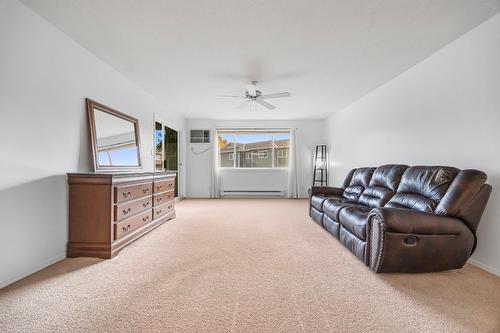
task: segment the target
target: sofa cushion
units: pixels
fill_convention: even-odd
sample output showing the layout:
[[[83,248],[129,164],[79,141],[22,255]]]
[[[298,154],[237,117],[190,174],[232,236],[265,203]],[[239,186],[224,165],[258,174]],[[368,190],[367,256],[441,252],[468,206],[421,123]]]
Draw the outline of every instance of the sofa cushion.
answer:
[[[317,223],[322,226],[323,224],[323,216],[324,214],[313,207],[311,207],[310,210],[310,215],[313,220]]]
[[[339,213],[341,209],[347,206],[359,205],[357,203],[343,198],[337,199],[339,198],[332,198],[324,201],[323,208],[323,212],[329,217],[333,220],[338,222],[339,220]]]
[[[373,174],[369,184],[360,197],[358,201],[361,204],[372,208],[379,207],[383,207],[392,197],[395,193],[401,180],[403,174],[408,167],[404,165],[384,165],[377,168],[376,169]]]
[[[320,193],[316,194],[311,197],[311,205],[318,210],[318,211],[323,212],[323,208],[322,208],[324,201],[330,198],[335,199],[342,199],[342,197],[334,195],[327,195]]]
[[[363,241],[366,241],[366,230],[367,218],[372,208],[360,205],[359,205],[357,206],[346,207],[340,211],[339,217],[339,221],[343,227]]]
[[[351,179],[349,185],[345,189],[343,193],[343,197],[351,201],[357,201],[365,189],[368,185],[370,181],[375,168],[359,168],[354,171]]]
[[[366,242],[360,239],[354,235],[341,225],[339,231],[339,239],[342,244],[346,247],[361,260],[367,265],[366,252]]]
[[[337,222],[328,217],[326,214],[323,214],[323,227],[328,231],[334,236],[338,239],[339,237],[339,230],[340,224]]]
[[[451,183],[459,171],[458,169],[452,167],[432,166],[418,166],[408,168],[403,175],[399,186],[397,192],[389,201],[385,206],[396,208],[408,208],[428,212],[433,212],[445,194]]]

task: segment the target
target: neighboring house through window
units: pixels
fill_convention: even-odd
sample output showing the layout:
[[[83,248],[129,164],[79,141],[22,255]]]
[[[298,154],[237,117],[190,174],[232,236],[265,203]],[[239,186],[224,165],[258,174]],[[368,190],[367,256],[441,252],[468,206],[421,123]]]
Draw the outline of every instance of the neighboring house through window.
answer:
[[[259,150],[258,155],[259,158],[268,158],[268,151],[266,150]]]
[[[286,130],[217,130],[217,140],[219,160],[219,167],[224,168],[288,168],[288,155],[290,132]]]
[[[288,152],[288,150],[279,150],[278,153],[278,158],[287,158]]]

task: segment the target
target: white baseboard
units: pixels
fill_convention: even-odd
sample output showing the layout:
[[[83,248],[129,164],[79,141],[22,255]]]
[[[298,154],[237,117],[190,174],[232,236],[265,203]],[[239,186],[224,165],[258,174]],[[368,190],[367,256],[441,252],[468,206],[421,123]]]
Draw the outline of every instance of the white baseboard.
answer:
[[[493,268],[478,261],[474,259],[469,259],[469,261],[468,262],[475,266],[484,270],[490,273],[500,277],[500,270]]]
[[[5,281],[0,281],[0,289],[1,289],[28,276],[37,272],[61,260],[66,258],[66,253],[62,253],[49,259],[38,265]]]

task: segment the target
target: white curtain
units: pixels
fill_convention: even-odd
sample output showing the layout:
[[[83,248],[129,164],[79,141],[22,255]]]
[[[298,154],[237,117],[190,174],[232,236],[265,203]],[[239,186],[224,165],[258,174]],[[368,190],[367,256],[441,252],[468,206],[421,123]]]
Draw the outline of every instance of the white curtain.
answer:
[[[290,129],[289,152],[289,158],[288,181],[288,198],[299,198],[298,184],[297,173],[296,150],[297,152],[296,145],[296,129]]]
[[[218,154],[218,147],[217,132],[216,128],[211,130],[212,136],[211,134],[212,150],[212,170],[211,193],[211,198],[218,198],[220,197],[219,186],[219,177]]]

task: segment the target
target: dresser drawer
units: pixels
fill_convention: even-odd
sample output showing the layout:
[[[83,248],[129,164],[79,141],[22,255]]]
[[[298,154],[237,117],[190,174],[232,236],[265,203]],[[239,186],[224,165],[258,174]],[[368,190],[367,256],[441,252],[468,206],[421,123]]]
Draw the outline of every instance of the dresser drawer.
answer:
[[[158,206],[168,202],[174,200],[174,190],[172,190],[170,191],[154,195],[153,204],[154,206]]]
[[[132,201],[130,201],[120,204],[114,205],[114,221],[118,221],[123,219],[134,215],[137,213],[151,208],[153,204],[151,194],[147,197],[146,197]]]
[[[119,203],[136,199],[152,194],[152,183],[148,182],[149,183],[143,183],[135,185],[119,186],[114,188],[114,202]]]
[[[115,223],[114,229],[115,241],[121,238],[144,225],[152,221],[152,210],[148,210],[144,212],[130,218],[121,222]]]
[[[159,193],[167,191],[172,190],[175,188],[175,179],[169,179],[167,180],[155,181],[154,184],[154,193]]]
[[[172,201],[167,203],[153,208],[154,219],[156,219],[174,210],[174,205],[175,205],[174,201]]]

